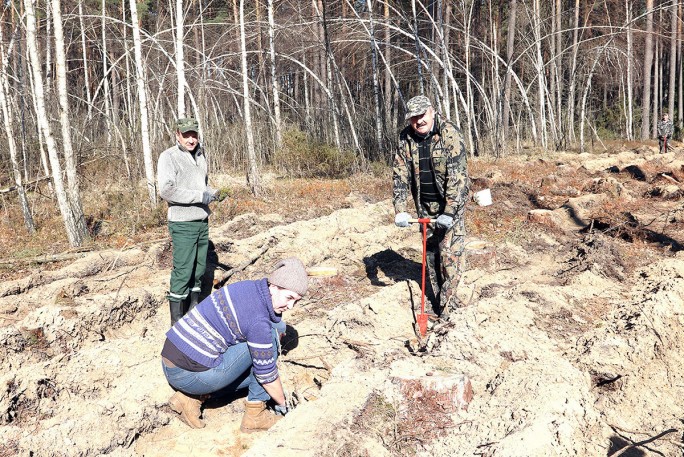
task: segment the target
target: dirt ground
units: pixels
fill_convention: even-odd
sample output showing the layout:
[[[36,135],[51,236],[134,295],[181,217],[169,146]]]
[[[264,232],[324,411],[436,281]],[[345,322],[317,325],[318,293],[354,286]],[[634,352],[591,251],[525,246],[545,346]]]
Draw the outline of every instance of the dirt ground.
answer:
[[[276,259],[296,254],[309,267],[337,267],[337,276],[311,278],[310,295],[285,318],[289,327],[279,365],[286,390],[297,407],[267,433],[241,434],[242,398],[209,400],[204,409],[207,428],[190,430],[166,404],[172,392],[161,371],[159,354],[170,319],[165,297],[170,269],[170,243],[165,240],[109,251],[90,252],[49,269],[37,265],[30,275],[0,284],[0,456],[465,456],[676,456],[684,450],[684,207],[683,203],[684,151],[677,149],[663,156],[650,147],[608,154],[566,154],[472,162],[473,191],[490,187],[494,203],[483,208],[469,202],[467,265],[458,293],[466,306],[453,312],[448,320],[430,321],[425,339],[416,331],[414,310],[420,307],[421,238],[417,229],[395,228],[388,186],[387,199],[375,203],[352,191],[341,209],[323,217],[287,223],[281,214],[247,214],[209,230],[214,247],[209,281],[264,252],[230,279],[259,279]]]

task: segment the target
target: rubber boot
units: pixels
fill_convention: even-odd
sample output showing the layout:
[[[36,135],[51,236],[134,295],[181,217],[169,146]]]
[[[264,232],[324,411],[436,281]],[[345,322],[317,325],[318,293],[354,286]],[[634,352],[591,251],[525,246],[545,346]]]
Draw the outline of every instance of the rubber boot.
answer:
[[[283,417],[282,416],[278,416],[267,410],[265,402],[261,401],[253,401],[245,400],[245,412],[243,416],[240,428],[241,431],[248,433],[267,430],[279,420]]]
[[[190,427],[196,429],[205,427],[205,422],[200,419],[201,413],[200,409],[202,402],[200,399],[188,396],[179,391],[178,391],[170,398],[168,403],[172,410],[180,414],[180,419]]]
[[[198,304],[200,292],[198,291],[194,291],[190,293],[190,299],[188,308],[188,312],[191,310]]]
[[[169,300],[171,324],[172,327],[184,314],[183,311],[183,305],[182,301],[176,300]]]

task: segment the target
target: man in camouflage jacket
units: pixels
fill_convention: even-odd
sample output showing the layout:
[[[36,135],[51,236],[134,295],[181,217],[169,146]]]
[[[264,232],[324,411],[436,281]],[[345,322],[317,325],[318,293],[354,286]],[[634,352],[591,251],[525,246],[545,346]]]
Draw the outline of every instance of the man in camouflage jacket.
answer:
[[[427,96],[417,96],[408,101],[406,119],[410,123],[400,134],[400,141],[394,158],[393,175],[393,201],[395,212],[395,224],[400,227],[408,227],[410,216],[407,211],[408,194],[412,196],[418,217],[436,219],[428,228],[427,263],[432,289],[436,300],[432,309],[439,315],[444,315],[459,304],[455,293],[462,273],[465,234],[464,211],[469,188],[467,172],[467,156],[462,134],[454,124],[447,120],[440,120]]]
[[[667,144],[672,137],[674,128],[672,121],[670,121],[668,113],[664,113],[661,120],[657,123],[657,130],[659,142],[659,153],[667,153],[668,146]]]

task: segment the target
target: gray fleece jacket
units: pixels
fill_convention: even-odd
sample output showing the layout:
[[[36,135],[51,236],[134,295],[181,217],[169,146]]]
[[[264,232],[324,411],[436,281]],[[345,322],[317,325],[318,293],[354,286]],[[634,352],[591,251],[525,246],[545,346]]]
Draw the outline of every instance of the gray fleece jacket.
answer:
[[[192,221],[205,220],[211,213],[207,204],[203,203],[205,192],[213,193],[216,191],[208,186],[207,165],[203,147],[199,144],[193,153],[186,151],[177,144],[161,153],[158,160],[158,187],[161,198],[169,203],[167,217],[169,222]]]

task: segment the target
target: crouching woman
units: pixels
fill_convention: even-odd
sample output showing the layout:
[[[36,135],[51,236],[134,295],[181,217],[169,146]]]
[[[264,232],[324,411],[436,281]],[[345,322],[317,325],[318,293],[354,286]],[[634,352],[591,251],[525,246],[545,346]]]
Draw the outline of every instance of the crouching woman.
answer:
[[[287,258],[276,263],[268,277],[258,280],[241,281],[224,287],[214,292],[178,321],[166,334],[166,339],[161,353],[163,371],[168,382],[176,391],[169,401],[169,405],[188,426],[202,429],[205,425],[201,418],[201,406],[204,399],[217,392],[228,393],[243,389],[249,390],[240,429],[244,432],[267,430],[287,412],[284,390],[278,373],[277,362],[280,335],[284,333],[285,325],[281,318],[282,313],[293,308],[295,304],[308,290],[308,277],[304,266],[298,258]],[[267,409],[266,402],[273,399],[277,415]]]

